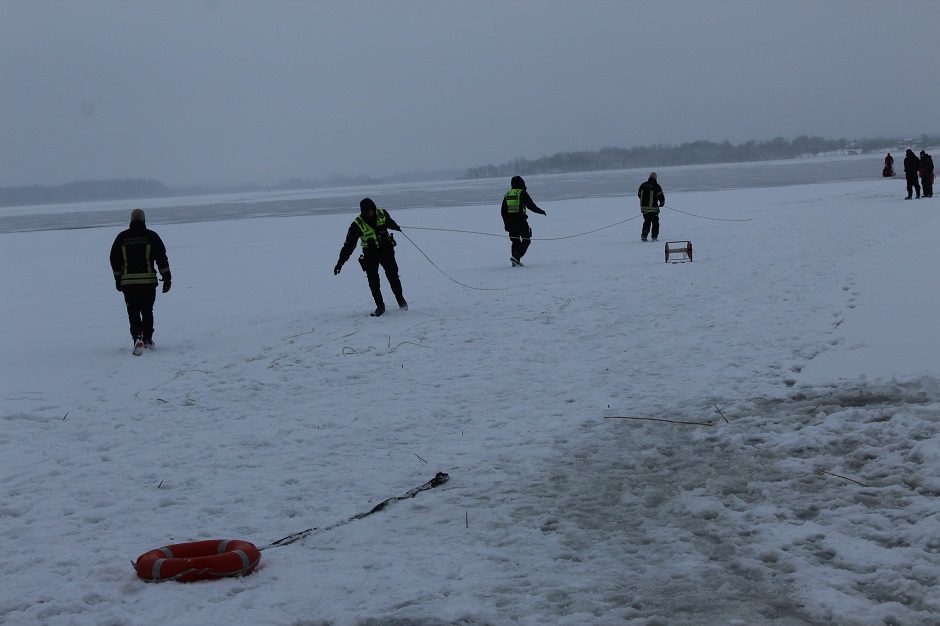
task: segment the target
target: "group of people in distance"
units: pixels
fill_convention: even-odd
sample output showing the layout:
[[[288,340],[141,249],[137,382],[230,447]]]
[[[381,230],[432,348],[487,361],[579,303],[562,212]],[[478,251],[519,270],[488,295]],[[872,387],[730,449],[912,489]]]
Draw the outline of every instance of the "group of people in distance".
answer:
[[[165,245],[158,234],[147,227],[145,212],[138,208],[132,211],[129,227],[117,235],[111,247],[110,262],[117,290],[123,294],[133,343],[133,354],[139,356],[147,349],[154,349],[154,307],[158,282],[163,281],[162,294],[171,289],[171,273]],[[360,202],[360,213],[350,224],[333,273],[339,275],[343,266],[350,258],[358,241],[361,246],[359,263],[366,276],[375,304],[372,316],[380,317],[386,310],[380,282],[379,267],[383,269],[400,309],[407,310],[408,304],[404,296],[394,249],[397,244],[391,231],[402,231],[400,227],[385,209],[379,208],[372,199],[367,197]],[[511,267],[523,267],[522,259],[531,244],[532,230],[528,223],[527,211],[547,215],[532,199],[522,176],[514,176],[501,204],[501,213],[504,229],[511,242]],[[657,172],[651,172],[647,181],[640,185],[637,193],[643,218],[641,241],[657,241],[659,233],[659,212],[665,205],[665,195],[657,180]]]
[[[362,249],[358,260],[366,276],[376,307],[371,315],[377,318],[386,312],[378,270],[382,267],[401,310],[408,310],[408,305],[404,297],[394,250],[396,243],[392,231],[402,231],[400,227],[386,210],[377,207],[372,198],[364,198],[360,203],[360,215],[355,218],[349,228],[337,262],[333,269],[334,275],[338,275],[352,254],[358,239]],[[511,242],[510,267],[524,267],[522,260],[531,244],[532,230],[528,223],[527,211],[547,216],[546,211],[538,206],[529,195],[525,181],[521,176],[513,176],[510,183],[510,189],[504,194],[500,210],[504,228]],[[659,232],[659,211],[665,204],[665,195],[657,180],[657,173],[651,172],[648,180],[639,187],[637,194],[644,220],[641,233],[641,241],[648,241],[649,235],[656,242]]]
[[[935,174],[932,156],[922,149],[918,157],[911,149],[907,149],[903,163],[906,181],[907,195],[905,199],[911,199],[916,191],[916,198],[932,198],[932,190]],[[883,176],[888,177],[894,176],[894,159],[891,154],[887,153],[884,161]]]
[[[157,233],[147,228],[143,209],[133,209],[129,227],[117,236],[111,248],[110,259],[116,287],[124,296],[134,346],[133,354],[140,355],[146,349],[153,349],[154,318],[153,313],[159,274],[165,294],[171,288],[171,274],[165,246]],[[394,249],[397,244],[391,231],[402,231],[400,227],[385,209],[379,208],[372,199],[367,197],[360,202],[360,213],[350,225],[333,272],[338,275],[359,242],[361,246],[359,263],[366,275],[375,306],[372,316],[379,317],[386,312],[378,269],[383,269],[391,289],[401,310],[408,310],[408,304],[404,296]],[[510,267],[523,267],[522,259],[531,245],[532,230],[528,223],[527,211],[544,215],[548,214],[533,201],[521,176],[512,176],[509,189],[503,196],[500,210],[504,228],[511,242]],[[665,205],[665,195],[655,172],[651,172],[647,180],[640,185],[637,194],[643,219],[641,241],[657,241],[660,229],[659,212]],[[908,198],[931,198],[935,175],[932,157],[922,149],[918,158],[911,149],[907,149],[904,164]],[[893,157],[886,153],[883,176],[894,176]]]

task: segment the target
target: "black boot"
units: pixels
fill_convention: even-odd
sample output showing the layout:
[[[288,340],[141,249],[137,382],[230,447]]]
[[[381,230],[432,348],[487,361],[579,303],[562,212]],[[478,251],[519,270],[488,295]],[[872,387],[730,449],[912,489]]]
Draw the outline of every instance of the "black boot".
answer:
[[[369,314],[374,317],[378,317],[384,314],[386,309],[385,308],[384,304],[379,304],[373,313]]]

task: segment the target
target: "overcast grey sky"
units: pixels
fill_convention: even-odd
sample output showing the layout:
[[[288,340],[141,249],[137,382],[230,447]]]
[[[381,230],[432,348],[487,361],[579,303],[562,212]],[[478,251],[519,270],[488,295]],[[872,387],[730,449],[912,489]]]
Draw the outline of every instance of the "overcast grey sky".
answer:
[[[295,177],[321,178],[336,174],[373,174],[468,167],[566,151],[705,140],[738,142],[804,135],[855,138],[940,132],[940,0],[569,0],[139,0],[0,0],[0,185],[51,184],[98,178],[156,178],[168,184],[253,182],[272,183]]]

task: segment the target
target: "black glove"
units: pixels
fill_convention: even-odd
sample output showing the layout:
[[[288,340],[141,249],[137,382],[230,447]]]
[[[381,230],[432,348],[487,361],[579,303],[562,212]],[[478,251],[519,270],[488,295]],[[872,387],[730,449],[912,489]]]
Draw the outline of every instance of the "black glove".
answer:
[[[342,263],[337,263],[334,268],[333,271],[334,275],[339,275],[342,267]]]
[[[122,292],[121,278],[116,278],[115,281],[116,290],[120,292]]]
[[[401,232],[401,227],[396,225],[397,226],[391,227],[389,228],[391,229],[400,232]]]
[[[167,293],[171,288],[171,279],[168,277],[163,280],[162,294],[163,293]]]

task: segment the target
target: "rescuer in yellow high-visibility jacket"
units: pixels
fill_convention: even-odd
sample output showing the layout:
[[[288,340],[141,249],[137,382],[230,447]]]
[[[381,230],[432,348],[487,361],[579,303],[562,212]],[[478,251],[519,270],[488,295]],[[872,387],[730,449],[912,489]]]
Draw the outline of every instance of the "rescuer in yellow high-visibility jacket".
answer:
[[[528,224],[526,212],[527,209],[543,215],[548,215],[545,211],[537,206],[528,194],[525,183],[521,176],[514,176],[511,180],[511,189],[504,195],[501,206],[501,214],[504,225],[504,229],[509,235],[511,242],[511,256],[510,260],[513,267],[523,266],[521,260],[531,243],[532,229]]]
[[[401,231],[400,227],[385,210],[377,207],[371,198],[364,198],[360,203],[360,215],[355,218],[348,229],[345,241],[334,269],[334,275],[338,275],[355,248],[357,241],[361,243],[362,252],[359,258],[360,265],[367,275],[368,282],[376,307],[371,315],[375,317],[381,316],[385,311],[378,270],[380,264],[385,271],[386,277],[401,310],[408,310],[408,304],[404,297],[394,250],[396,243],[389,230]]]

